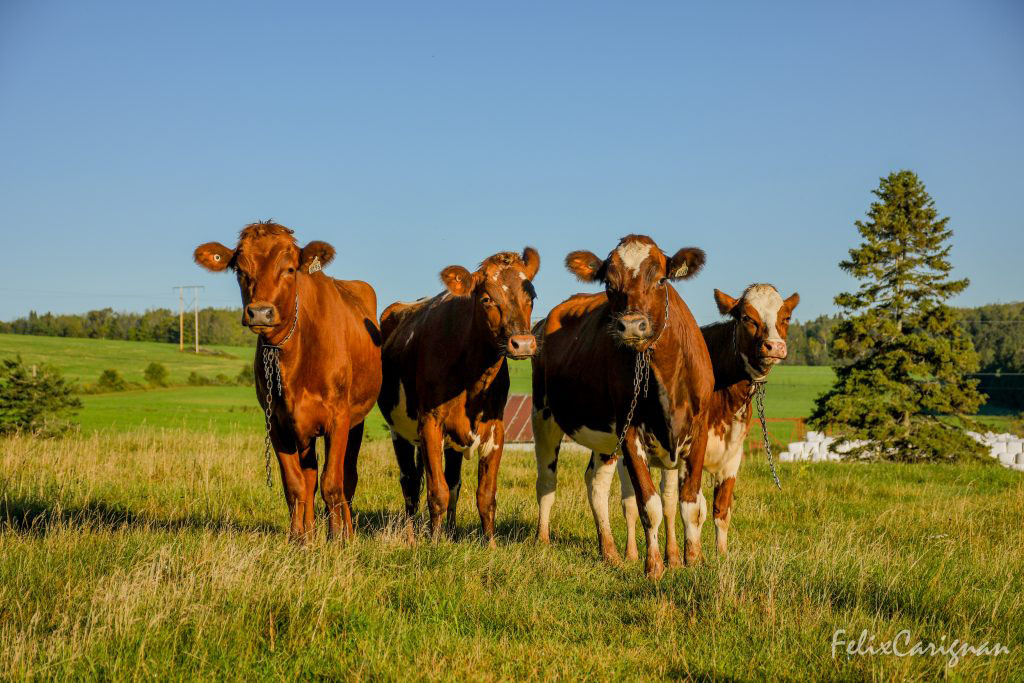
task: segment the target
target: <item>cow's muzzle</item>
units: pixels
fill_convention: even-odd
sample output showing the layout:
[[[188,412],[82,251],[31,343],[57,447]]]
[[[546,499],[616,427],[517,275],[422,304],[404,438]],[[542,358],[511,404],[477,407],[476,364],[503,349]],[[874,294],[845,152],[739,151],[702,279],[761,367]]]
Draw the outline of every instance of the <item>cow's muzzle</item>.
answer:
[[[624,345],[635,348],[641,346],[653,337],[653,326],[647,316],[643,314],[625,314],[616,319],[613,330]]]
[[[767,360],[778,361],[784,360],[787,356],[787,345],[785,340],[778,339],[776,340],[766,340],[762,342],[760,349],[760,357]]]
[[[279,323],[276,309],[273,305],[269,305],[258,303],[254,303],[246,306],[243,318],[243,324],[253,328],[273,327]]]
[[[511,358],[517,359],[530,357],[534,355],[537,347],[536,338],[531,334],[510,335],[506,347],[506,355]]]

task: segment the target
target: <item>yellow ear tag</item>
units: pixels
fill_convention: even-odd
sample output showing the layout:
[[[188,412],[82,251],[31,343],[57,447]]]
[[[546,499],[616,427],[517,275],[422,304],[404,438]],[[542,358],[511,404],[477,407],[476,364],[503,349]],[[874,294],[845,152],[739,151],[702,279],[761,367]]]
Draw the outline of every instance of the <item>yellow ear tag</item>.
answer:
[[[314,258],[308,268],[308,273],[310,274],[323,270],[318,256],[314,256]]]

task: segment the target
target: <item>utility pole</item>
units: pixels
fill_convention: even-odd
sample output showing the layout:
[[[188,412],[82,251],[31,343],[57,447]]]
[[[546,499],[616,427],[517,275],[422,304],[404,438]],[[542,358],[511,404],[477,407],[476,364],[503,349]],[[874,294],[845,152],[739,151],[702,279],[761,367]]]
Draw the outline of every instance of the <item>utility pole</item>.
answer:
[[[183,352],[184,346],[184,324],[183,320],[184,310],[184,297],[183,295],[184,287],[178,287],[179,295],[179,352]]]
[[[195,338],[195,353],[199,354],[199,290],[205,286],[189,285],[177,286],[171,288],[179,291],[179,350],[184,351],[184,290],[191,289],[193,294],[194,320],[195,326],[194,336]]]
[[[194,304],[195,326],[195,353],[199,354],[199,293],[199,287],[195,287],[193,290],[194,294]]]

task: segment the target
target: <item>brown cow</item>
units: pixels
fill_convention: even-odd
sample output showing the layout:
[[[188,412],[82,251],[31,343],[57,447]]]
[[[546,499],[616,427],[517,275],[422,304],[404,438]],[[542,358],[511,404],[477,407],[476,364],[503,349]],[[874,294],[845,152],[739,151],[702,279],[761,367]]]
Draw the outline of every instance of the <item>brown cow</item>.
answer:
[[[728,321],[703,326],[701,330],[710,352],[715,378],[715,390],[710,403],[708,440],[703,469],[715,477],[713,513],[718,553],[726,554],[734,487],[752,417],[752,400],[756,383],[766,382],[772,367],[787,357],[786,339],[791,314],[799,302],[799,295],[795,293],[784,301],[773,285],[755,284],[749,286],[738,300],[716,289],[714,295],[720,312],[731,317]],[[623,509],[627,526],[627,557],[637,557],[635,526],[639,513],[632,488],[620,469]],[[677,505],[679,480],[673,472],[665,471],[662,478],[662,496],[665,509],[674,511]],[[685,533],[699,536],[706,512],[694,528],[684,517]],[[674,537],[674,516],[666,514],[666,535]],[[701,491],[702,509],[707,509]]]
[[[528,246],[521,256],[513,252],[501,252],[485,260],[473,274],[461,266],[449,266],[440,273],[447,292],[410,304],[394,303],[382,313],[384,383],[379,400],[380,408],[390,426],[410,525],[419,503],[422,475],[425,467],[431,532],[435,537],[440,533],[442,515],[447,511],[448,526],[454,529],[455,511],[461,484],[462,453],[479,451],[477,502],[485,541],[493,547],[497,479],[504,441],[503,412],[510,384],[506,358],[526,358],[533,354],[537,346],[529,327],[535,291],[531,282],[539,268],[539,254]]]
[[[235,250],[213,241],[200,246],[193,252],[196,263],[211,271],[233,270],[238,278],[243,304],[242,323],[259,335],[255,359],[256,391],[260,406],[271,411],[271,439],[278,458],[287,503],[291,514],[290,536],[299,543],[308,539],[313,529],[317,475],[316,438],[324,435],[326,454],[320,489],[328,512],[328,538],[353,534],[350,505],[357,485],[357,461],[365,418],[372,408],[381,386],[380,336],[376,320],[376,295],[369,284],[359,281],[335,280],[319,270],[333,259],[335,251],[329,244],[315,240],[300,248],[292,236],[294,231],[272,222],[249,224],[242,230]],[[272,357],[279,354],[280,379],[276,380]],[[273,388],[268,394],[266,378],[269,370]]]
[[[557,306],[534,330],[541,340],[541,353],[533,359],[533,420],[537,456],[538,540],[547,543],[556,483],[559,444],[564,433],[593,451],[585,477],[603,558],[619,562],[608,518],[608,492],[621,445],[629,477],[643,500],[641,516],[647,539],[646,573],[658,578],[665,568],[658,550],[658,528],[662,519],[662,504],[651,479],[648,462],[687,473],[683,494],[684,514],[695,514],[707,434],[706,413],[713,387],[712,365],[699,329],[687,306],[667,281],[691,278],[702,268],[705,257],[700,249],[683,248],[669,259],[648,236],[627,235],[603,261],[589,251],[571,252],[566,259],[567,268],[585,282],[602,281],[605,293],[575,295]],[[631,409],[638,355],[650,351],[649,388],[638,396],[632,422],[627,419]],[[685,558],[689,564],[701,559],[699,539],[688,539]],[[666,550],[670,563],[678,563],[678,549],[670,537]]]

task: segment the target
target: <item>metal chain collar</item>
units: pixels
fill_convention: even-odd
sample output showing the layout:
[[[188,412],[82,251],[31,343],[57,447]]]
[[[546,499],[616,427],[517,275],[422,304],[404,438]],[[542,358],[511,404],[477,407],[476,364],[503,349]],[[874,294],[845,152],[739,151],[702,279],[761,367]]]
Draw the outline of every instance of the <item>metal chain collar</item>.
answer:
[[[766,381],[754,381],[754,397],[757,408],[762,431],[764,446],[770,468],[775,484],[780,491],[782,490],[781,484],[775,467],[767,430],[764,406],[764,398],[766,390]]]
[[[258,344],[262,351],[262,359],[266,386],[265,429],[264,458],[265,462],[266,484],[268,488],[273,488],[270,462],[272,449],[271,436],[274,390],[276,385],[277,395],[283,398],[283,389],[281,377],[280,358],[280,353],[283,346],[291,337],[297,326],[299,306],[298,292],[296,293],[295,302],[295,309],[291,328],[283,340],[277,345],[266,344],[261,335],[258,339]]]
[[[640,391],[642,384],[644,399],[648,396],[649,381],[651,362],[651,353],[668,325],[669,304],[667,283],[664,279],[660,282],[664,288],[665,298],[665,309],[664,322],[656,338],[641,352],[637,354],[634,367],[634,383],[632,400],[628,411],[623,429],[618,439],[616,446],[610,454],[614,456],[616,452],[622,452],[622,446],[628,429],[632,422],[635,410],[638,403]]]

